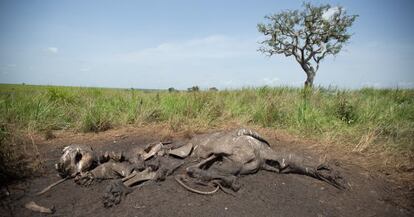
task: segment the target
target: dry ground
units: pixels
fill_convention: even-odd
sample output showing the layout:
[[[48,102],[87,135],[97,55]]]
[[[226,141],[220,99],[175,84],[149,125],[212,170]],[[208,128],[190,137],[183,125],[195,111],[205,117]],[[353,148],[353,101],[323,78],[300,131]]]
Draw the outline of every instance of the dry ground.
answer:
[[[104,181],[87,188],[76,185],[72,180],[67,181],[44,195],[34,196],[36,192],[58,179],[53,166],[60,156],[61,149],[66,145],[73,143],[80,143],[89,144],[95,148],[104,150],[108,149],[127,150],[134,146],[147,144],[153,142],[171,140],[177,143],[185,143],[194,132],[189,131],[173,133],[166,128],[158,127],[124,128],[96,134],[92,133],[86,134],[65,133],[54,132],[58,137],[49,141],[39,137],[35,140],[44,161],[44,173],[37,177],[8,186],[11,195],[1,200],[0,216],[42,216],[47,214],[35,213],[22,207],[26,202],[33,201],[47,207],[55,206],[56,211],[52,216],[318,216],[412,216],[413,212],[412,190],[395,182],[389,182],[382,174],[370,168],[360,167],[360,157],[355,155],[342,156],[342,153],[334,153],[321,145],[309,144],[305,141],[300,142],[285,135],[278,134],[268,130],[258,130],[268,138],[274,149],[282,148],[291,150],[299,155],[322,158],[339,159],[341,171],[350,184],[350,189],[341,191],[322,182],[308,177],[297,175],[281,175],[263,171],[253,175],[241,177],[242,188],[234,197],[221,192],[208,196],[203,196],[188,192],[176,183],[172,176],[160,183],[150,182],[145,184],[131,193],[116,207],[105,209],[102,204],[101,198],[108,181]]]

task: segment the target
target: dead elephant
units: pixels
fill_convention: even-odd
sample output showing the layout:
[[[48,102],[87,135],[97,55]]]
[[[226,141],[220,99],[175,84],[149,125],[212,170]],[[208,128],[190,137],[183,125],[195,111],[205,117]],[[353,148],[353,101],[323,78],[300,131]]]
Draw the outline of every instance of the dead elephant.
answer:
[[[187,175],[196,179],[200,182],[213,182],[216,186],[216,191],[220,186],[229,187],[236,192],[240,187],[236,179],[241,175],[245,175],[255,173],[261,169],[279,173],[292,173],[306,175],[326,182],[337,188],[341,189],[345,188],[342,178],[337,171],[333,171],[329,166],[323,164],[317,165],[305,165],[302,158],[294,155],[274,151],[266,140],[257,133],[253,131],[245,129],[240,129],[229,132],[220,132],[211,134],[199,135],[190,140],[188,144],[178,149],[170,151],[174,154],[184,158],[189,156],[198,159],[198,163],[192,166],[186,168]],[[187,186],[178,178],[179,183],[189,190],[198,193],[203,193]]]
[[[120,202],[121,198],[131,191],[128,187],[150,180],[158,181],[173,173],[178,167],[182,165],[182,160],[170,158],[166,154],[166,149],[163,143],[148,144],[145,148],[135,148],[127,153],[119,152],[98,152],[93,150],[90,146],[82,145],[71,145],[64,148],[59,162],[55,165],[58,172],[63,179],[74,178],[76,183],[82,185],[87,186],[96,181],[107,179],[117,179],[117,181],[113,182],[108,186],[104,195],[104,205],[108,207]]]
[[[150,180],[163,180],[167,176],[173,174],[175,170],[185,163],[194,164],[187,167],[184,175],[175,176],[177,181],[188,190],[202,194],[210,194],[215,192],[220,188],[227,192],[239,190],[240,186],[238,180],[239,176],[255,173],[261,169],[279,173],[294,173],[309,176],[326,182],[340,189],[344,188],[342,177],[337,172],[333,171],[326,165],[305,165],[302,159],[292,154],[286,154],[274,151],[266,140],[257,133],[246,129],[240,129],[227,132],[221,132],[194,136],[187,144],[177,148],[173,148],[163,143],[148,144],[145,148],[136,148],[126,153],[118,152],[97,152],[88,146],[72,145],[65,148],[61,158],[56,167],[62,177],[74,177],[77,184],[88,185],[96,180],[107,179],[119,179],[108,186],[104,198],[104,206],[111,206],[118,203],[122,197],[130,191],[129,187]],[[214,190],[210,192],[205,192],[189,187],[184,181],[190,177],[197,183],[215,186]]]
[[[155,156],[164,157],[164,144],[162,143],[148,144],[144,149],[140,148],[136,148],[126,153],[113,151],[109,152],[98,152],[93,150],[90,146],[73,144],[68,146],[63,149],[61,158],[55,166],[59,174],[63,178],[69,177],[74,178],[77,183],[87,185],[88,181],[92,181],[95,179],[105,179],[128,178],[124,180],[132,178],[136,173],[151,170],[158,170],[158,167],[163,159],[157,158],[158,161],[150,160]]]

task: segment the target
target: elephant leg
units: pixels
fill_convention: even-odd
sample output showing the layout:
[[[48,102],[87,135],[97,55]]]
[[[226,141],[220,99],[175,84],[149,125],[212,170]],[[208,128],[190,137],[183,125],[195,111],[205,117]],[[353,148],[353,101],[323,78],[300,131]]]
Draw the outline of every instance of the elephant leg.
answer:
[[[188,168],[194,167],[197,168],[201,168],[205,165],[209,163],[214,160],[218,159],[220,157],[214,154],[211,155],[211,156],[207,158],[202,160],[202,161],[195,165]]]
[[[206,182],[210,182],[212,181],[221,185],[221,186],[230,188],[234,191],[238,191],[239,190],[241,186],[239,182],[238,181],[236,176],[231,174],[224,174],[219,172],[215,170],[205,170],[195,167],[190,167],[188,168],[187,169],[187,174],[191,177],[196,178],[201,181]]]
[[[107,208],[114,206],[120,203],[122,199],[126,197],[126,195],[133,191],[129,188],[123,184],[121,180],[114,180],[106,187],[102,200],[104,207]]]
[[[131,192],[132,192],[132,190],[131,186],[148,180],[152,180],[156,177],[156,172],[154,172],[149,169],[145,169],[145,170],[140,172],[134,171],[127,176],[122,179],[118,179],[111,182],[107,187],[104,194],[103,199],[103,203],[105,207],[110,207],[119,204],[124,197]]]
[[[102,164],[97,167],[91,171],[79,175],[79,176],[75,177],[75,182],[78,184],[87,186],[93,183],[94,180],[115,179],[124,177],[128,176],[132,173],[133,169],[133,166],[128,163],[124,162],[121,163],[117,162],[109,162]]]
[[[148,169],[143,170],[145,171],[137,172],[133,172],[128,178],[128,179],[123,180],[123,184],[128,187],[130,187],[136,184],[146,181],[155,179],[157,173]]]

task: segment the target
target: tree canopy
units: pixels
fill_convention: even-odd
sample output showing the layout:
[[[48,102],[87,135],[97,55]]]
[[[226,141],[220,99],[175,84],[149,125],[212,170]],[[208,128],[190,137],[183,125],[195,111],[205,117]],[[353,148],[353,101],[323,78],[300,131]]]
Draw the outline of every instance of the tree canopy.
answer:
[[[264,34],[267,38],[261,42],[262,46],[258,50],[267,55],[271,56],[275,54],[283,54],[288,57],[293,56],[305,72],[307,76],[304,86],[312,86],[315,75],[319,68],[319,65],[322,59],[329,55],[337,55],[352,35],[348,31],[358,15],[348,15],[344,8],[340,6],[333,7],[328,4],[318,6],[314,6],[309,3],[305,3],[303,11],[295,10],[288,10],[277,14],[269,15],[264,18],[269,21],[267,24],[262,23],[258,24],[258,31]]]

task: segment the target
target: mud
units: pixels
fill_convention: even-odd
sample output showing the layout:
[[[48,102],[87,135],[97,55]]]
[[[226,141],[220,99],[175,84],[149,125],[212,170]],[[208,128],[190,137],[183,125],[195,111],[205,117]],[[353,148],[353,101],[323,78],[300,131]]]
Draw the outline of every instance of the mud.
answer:
[[[348,162],[340,162],[341,171],[350,184],[349,189],[344,191],[339,190],[323,182],[304,176],[291,174],[285,175],[262,171],[256,174],[240,177],[242,188],[233,196],[220,191],[213,195],[200,195],[189,192],[177,184],[172,176],[161,182],[148,182],[134,190],[117,206],[107,209],[103,207],[102,200],[103,193],[110,181],[104,181],[96,183],[89,187],[82,187],[69,180],[41,196],[34,195],[51,183],[59,179],[54,168],[54,163],[59,159],[62,148],[72,142],[90,144],[94,149],[105,150],[127,150],[133,147],[163,140],[158,133],[135,132],[125,132],[121,135],[103,135],[95,134],[88,139],[74,137],[57,139],[47,142],[40,141],[39,148],[45,163],[45,173],[38,177],[8,186],[10,195],[1,199],[0,216],[138,216],[274,216],[412,216],[412,208],[398,206],[398,201],[393,199],[400,193],[393,190],[393,186],[374,174]],[[24,208],[24,204],[34,200],[37,204],[47,207],[53,207],[57,211],[53,214],[36,213]],[[291,146],[269,139],[274,149],[283,148],[289,150]],[[183,144],[189,139],[184,136],[166,138],[174,141],[175,145]],[[318,157],[313,153],[294,149],[295,153],[311,158]]]

